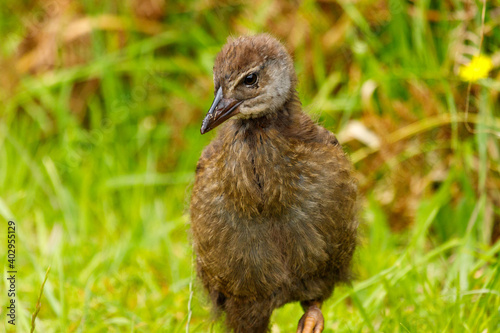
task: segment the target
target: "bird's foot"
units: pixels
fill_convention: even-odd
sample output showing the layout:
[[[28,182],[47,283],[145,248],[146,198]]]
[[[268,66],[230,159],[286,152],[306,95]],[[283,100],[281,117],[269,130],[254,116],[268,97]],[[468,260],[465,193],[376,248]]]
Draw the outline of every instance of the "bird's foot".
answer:
[[[307,309],[306,311],[299,321],[297,331],[297,333],[322,333],[324,326],[324,319],[321,311],[319,307],[321,303],[313,302]]]

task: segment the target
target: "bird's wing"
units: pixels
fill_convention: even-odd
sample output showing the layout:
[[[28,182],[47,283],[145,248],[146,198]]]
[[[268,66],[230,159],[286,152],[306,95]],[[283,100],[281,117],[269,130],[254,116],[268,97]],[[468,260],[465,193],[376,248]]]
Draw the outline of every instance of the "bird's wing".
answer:
[[[335,146],[339,145],[339,142],[334,134],[328,130],[318,125],[316,125],[318,133],[318,137],[319,141],[325,144],[330,144]]]
[[[291,136],[297,138],[303,142],[312,142],[321,143],[327,145],[331,145],[338,146],[339,143],[336,137],[333,133],[321,126],[315,123],[307,114],[301,112],[296,115],[295,124],[292,128],[290,132]]]

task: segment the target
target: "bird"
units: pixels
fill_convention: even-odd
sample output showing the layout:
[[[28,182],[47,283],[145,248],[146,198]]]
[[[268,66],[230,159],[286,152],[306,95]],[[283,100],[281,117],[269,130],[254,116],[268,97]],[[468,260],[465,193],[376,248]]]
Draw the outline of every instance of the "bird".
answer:
[[[205,147],[197,164],[190,206],[191,232],[196,261],[197,274],[207,292],[216,314],[224,316],[226,328],[234,332],[268,332],[272,311],[290,302],[300,302],[304,312],[298,322],[297,333],[322,333],[325,323],[321,307],[338,283],[349,283],[352,278],[352,259],[357,243],[357,184],[352,164],[335,135],[315,122],[302,109],[296,88],[298,82],[292,58],[282,43],[268,33],[236,37],[230,37],[216,57],[213,69],[214,88],[214,100],[202,123],[200,133],[204,134],[220,126],[214,139]]]

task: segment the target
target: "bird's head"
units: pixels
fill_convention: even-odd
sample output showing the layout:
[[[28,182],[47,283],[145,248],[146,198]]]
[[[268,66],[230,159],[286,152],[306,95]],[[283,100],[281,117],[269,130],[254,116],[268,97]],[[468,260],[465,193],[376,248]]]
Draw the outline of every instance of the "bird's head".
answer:
[[[206,133],[231,118],[257,118],[278,111],[293,95],[295,90],[296,78],[292,59],[282,44],[274,38],[266,34],[240,37],[235,39],[230,39],[217,56],[215,61],[214,72],[215,98],[203,122],[201,129],[202,134]]]

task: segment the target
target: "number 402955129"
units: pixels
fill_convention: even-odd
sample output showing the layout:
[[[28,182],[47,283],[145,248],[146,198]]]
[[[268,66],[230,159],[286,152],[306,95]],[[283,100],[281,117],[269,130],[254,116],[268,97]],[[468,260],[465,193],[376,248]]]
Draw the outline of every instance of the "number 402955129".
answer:
[[[15,269],[15,243],[16,239],[15,228],[15,222],[13,221],[8,221],[8,233],[7,237],[8,249],[8,263],[9,263],[8,267],[11,269]]]

